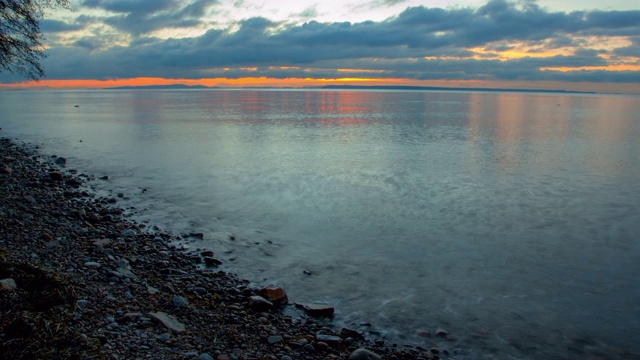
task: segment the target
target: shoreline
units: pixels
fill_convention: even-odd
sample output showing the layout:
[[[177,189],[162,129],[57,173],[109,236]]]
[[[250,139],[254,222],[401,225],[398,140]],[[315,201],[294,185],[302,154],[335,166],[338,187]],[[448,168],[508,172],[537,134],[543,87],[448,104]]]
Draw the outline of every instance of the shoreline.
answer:
[[[462,351],[384,344],[383,340],[367,339],[361,332],[339,327],[321,318],[334,312],[328,307],[314,309],[312,304],[295,304],[307,312],[298,319],[284,314],[282,307],[289,307],[284,289],[261,289],[234,274],[217,270],[220,262],[212,251],[187,252],[171,244],[178,236],[125,218],[116,198],[103,198],[82,187],[98,178],[67,168],[65,159],[41,155],[37,148],[2,137],[0,143],[0,277],[7,290],[0,290],[0,308],[3,314],[0,324],[0,352],[15,358],[92,358],[99,359],[152,358],[235,359],[377,359],[445,359]],[[444,331],[433,336],[447,338]]]

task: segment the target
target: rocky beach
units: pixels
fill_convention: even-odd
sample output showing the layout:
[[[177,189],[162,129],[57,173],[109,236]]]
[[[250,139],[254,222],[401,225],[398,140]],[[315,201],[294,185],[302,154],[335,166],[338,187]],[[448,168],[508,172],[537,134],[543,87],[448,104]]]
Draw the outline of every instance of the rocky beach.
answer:
[[[447,349],[437,344],[455,343],[445,330],[437,329],[425,336],[425,343],[433,346],[418,347],[387,343],[381,338],[374,339],[360,329],[339,327],[332,322],[333,308],[320,304],[300,304],[288,298],[284,288],[260,288],[234,274],[218,269],[220,262],[212,250],[188,249],[180,245],[180,236],[164,232],[158,227],[130,221],[126,211],[118,206],[118,197],[99,197],[91,189],[92,182],[109,181],[107,176],[99,178],[75,169],[63,157],[40,153],[36,147],[2,137],[0,141],[0,293],[0,357],[18,359],[330,359],[450,359],[463,352],[458,349]]]

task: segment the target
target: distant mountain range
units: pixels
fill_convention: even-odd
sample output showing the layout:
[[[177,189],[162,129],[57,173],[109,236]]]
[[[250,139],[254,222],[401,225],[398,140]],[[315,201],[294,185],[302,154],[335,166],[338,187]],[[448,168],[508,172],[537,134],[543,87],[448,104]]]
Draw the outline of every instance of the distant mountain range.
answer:
[[[378,86],[356,85],[329,85],[321,87],[324,89],[342,89],[365,90],[401,90],[424,91],[428,90],[431,91],[472,91],[495,92],[533,92],[556,93],[574,93],[595,94],[596,92],[575,91],[565,90],[528,89],[493,88],[463,88],[441,87],[413,86]]]
[[[570,93],[595,94],[596,92],[561,90],[531,89],[490,88],[465,88],[443,87],[413,86],[379,86],[357,85],[326,85],[328,86],[302,88],[302,90],[307,89],[347,90],[393,90],[416,91],[463,91],[468,92],[472,91],[495,92],[514,92],[537,93]],[[171,85],[124,86],[120,87],[103,88],[106,90],[121,90],[144,89],[171,89],[175,90],[186,89],[225,89],[218,87],[209,87],[200,85],[169,84]],[[246,88],[249,89],[279,89],[277,88]]]

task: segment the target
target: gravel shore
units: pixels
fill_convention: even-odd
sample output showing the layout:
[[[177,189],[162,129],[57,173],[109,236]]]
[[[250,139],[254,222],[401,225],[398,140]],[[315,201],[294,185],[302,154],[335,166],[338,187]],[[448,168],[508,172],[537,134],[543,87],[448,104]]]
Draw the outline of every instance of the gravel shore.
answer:
[[[448,359],[454,356],[453,351],[394,345],[367,339],[358,331],[335,327],[330,320],[333,308],[311,304],[296,304],[301,314],[300,318],[287,317],[281,310],[289,303],[284,288],[261,289],[233,274],[218,270],[219,262],[212,251],[189,252],[172,245],[177,236],[130,221],[124,216],[116,198],[101,198],[92,193],[86,185],[100,180],[67,167],[65,158],[41,155],[35,148],[2,137],[0,144],[0,309],[0,357],[18,359],[280,359]]]

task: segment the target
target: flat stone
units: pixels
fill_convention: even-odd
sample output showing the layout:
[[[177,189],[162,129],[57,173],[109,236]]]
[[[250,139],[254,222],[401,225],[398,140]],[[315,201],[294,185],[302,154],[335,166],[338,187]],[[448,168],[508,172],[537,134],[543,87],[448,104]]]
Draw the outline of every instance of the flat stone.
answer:
[[[342,340],[340,337],[331,335],[323,334],[317,334],[316,336],[316,340],[320,342],[323,342],[328,344],[331,346],[335,346],[339,345]]]
[[[161,341],[165,341],[165,342],[170,340],[171,339],[171,335],[168,333],[165,333],[158,335],[156,338]]]
[[[329,317],[333,316],[334,312],[335,311],[333,307],[327,305],[315,304],[307,304],[295,303],[295,307],[302,309],[309,315],[315,317]]]
[[[136,275],[130,270],[126,268],[117,268],[119,269],[109,271],[109,275],[120,278],[126,278],[135,279]]]
[[[7,291],[13,290],[17,288],[17,285],[13,279],[9,278],[5,279],[0,280],[0,288],[2,288],[4,290],[9,290]]]
[[[288,303],[288,297],[285,291],[281,286],[276,288],[263,288],[258,291],[259,295],[271,302],[275,305],[283,305]]]
[[[96,268],[100,268],[101,266],[101,264],[97,262],[85,262],[84,265],[86,267]]]
[[[95,246],[104,247],[111,244],[112,242],[112,240],[108,239],[101,239],[93,242],[94,247]]]
[[[269,344],[273,344],[278,343],[283,341],[283,338],[280,336],[269,336],[267,340]]]
[[[186,331],[185,325],[181,323],[169,315],[163,312],[152,312],[147,315],[159,322],[164,326],[170,330],[178,333]]]
[[[360,348],[355,350],[350,354],[349,359],[350,360],[381,360],[381,357],[377,354],[369,350],[362,348]]]
[[[119,321],[131,321],[135,320],[139,318],[142,318],[142,314],[140,313],[125,313]]]

